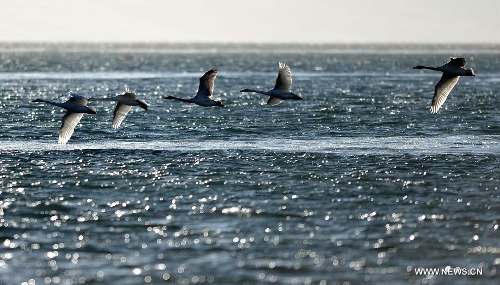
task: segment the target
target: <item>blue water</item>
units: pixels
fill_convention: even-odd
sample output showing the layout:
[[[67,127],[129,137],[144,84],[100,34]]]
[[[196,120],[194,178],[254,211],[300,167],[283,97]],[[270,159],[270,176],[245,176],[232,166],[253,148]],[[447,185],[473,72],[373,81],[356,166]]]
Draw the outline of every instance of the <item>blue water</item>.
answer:
[[[497,284],[500,279],[500,50],[498,46],[423,46],[209,45],[40,45],[1,44],[0,49],[0,233],[0,284],[451,284]],[[70,90],[87,97],[110,96],[122,92],[126,85],[151,105],[148,111],[134,107],[118,130],[111,129],[113,102],[91,102],[98,114],[84,116],[67,145],[56,144],[63,109],[30,101],[36,98],[64,102]],[[439,72],[411,70],[414,65],[440,65],[454,55],[464,55],[477,77],[461,78],[438,114],[430,114],[429,107]],[[241,88],[271,89],[277,76],[278,60],[288,63],[293,71],[293,90],[303,94],[303,101],[286,101],[274,107],[265,106],[266,96],[240,93]],[[227,108],[208,108],[161,99],[168,95],[186,98],[195,94],[200,76],[210,68],[218,68],[214,97]],[[481,275],[418,275],[415,269],[444,267],[480,270]]]

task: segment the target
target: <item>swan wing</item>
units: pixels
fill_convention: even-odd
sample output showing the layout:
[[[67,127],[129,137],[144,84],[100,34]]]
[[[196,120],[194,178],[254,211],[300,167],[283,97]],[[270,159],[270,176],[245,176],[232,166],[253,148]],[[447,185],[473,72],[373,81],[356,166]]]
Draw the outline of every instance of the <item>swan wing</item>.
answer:
[[[82,96],[76,94],[72,92],[69,92],[70,96],[66,103],[69,103],[74,104],[80,106],[86,106],[88,103],[88,99]]]
[[[450,58],[450,61],[445,64],[434,69],[445,73],[449,73],[451,75],[460,75],[464,72],[464,68],[466,64],[466,62],[465,58],[461,57],[454,57]]]
[[[271,96],[270,96],[267,102],[267,105],[275,105],[280,104],[283,100],[279,98]]]
[[[445,73],[443,73],[442,77],[435,87],[435,92],[432,100],[432,104],[430,108],[431,113],[437,113],[445,101],[446,101],[447,97],[458,81],[460,76],[451,76]]]
[[[119,95],[120,96],[121,96],[125,98],[134,100],[138,98],[137,97],[135,93],[130,91],[130,90],[127,85],[126,88],[125,92]]]
[[[448,63],[449,65],[453,65],[459,68],[464,68],[466,64],[466,59],[463,57],[452,57]]]
[[[136,94],[134,93],[125,93],[121,95],[122,97],[132,100],[136,100],[137,98]]]
[[[287,92],[291,92],[292,80],[292,75],[290,67],[286,64],[281,62],[279,62],[279,70],[278,75],[274,89],[281,90]]]
[[[58,143],[61,144],[65,144],[68,142],[72,135],[77,124],[79,123],[83,116],[83,113],[76,113],[69,111],[67,111],[65,115],[64,115],[62,119],[62,123],[59,134],[59,139]]]
[[[212,69],[208,71],[199,79],[199,86],[198,91],[195,97],[196,98],[197,96],[200,100],[201,98],[199,97],[207,98],[211,100],[212,100],[212,96],[214,89],[214,82],[217,75],[217,71],[216,69]]]
[[[129,105],[118,103],[115,108],[114,111],[114,115],[112,125],[113,129],[117,129],[121,124],[130,110],[131,108],[131,106]]]

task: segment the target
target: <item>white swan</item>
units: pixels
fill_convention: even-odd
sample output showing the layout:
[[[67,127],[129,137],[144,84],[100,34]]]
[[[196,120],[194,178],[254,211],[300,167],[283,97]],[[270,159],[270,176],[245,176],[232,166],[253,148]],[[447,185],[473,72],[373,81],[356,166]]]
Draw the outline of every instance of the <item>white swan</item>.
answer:
[[[116,106],[114,110],[114,114],[112,124],[112,129],[117,129],[121,124],[130,110],[132,106],[138,106],[146,110],[148,109],[148,104],[142,100],[138,100],[136,94],[129,90],[128,86],[125,87],[125,92],[116,96],[107,98],[89,98],[89,100],[96,101],[115,101],[117,102]]]
[[[31,102],[41,102],[46,103],[63,108],[67,110],[66,114],[62,117],[62,123],[59,134],[58,144],[66,144],[72,136],[74,129],[81,119],[84,113],[92,114],[96,114],[96,110],[91,107],[87,107],[88,100],[84,97],[83,97],[69,91],[70,98],[64,103],[59,103],[45,100],[41,99],[36,99]]]
[[[193,98],[189,99],[185,99],[179,98],[172,96],[164,97],[164,99],[172,99],[184,102],[191,103],[206,107],[213,106],[224,107],[221,101],[217,101],[213,100],[214,82],[217,75],[217,69],[211,69],[204,74],[199,80],[199,87],[197,93]]]
[[[413,67],[413,69],[426,69],[444,72],[439,82],[435,85],[435,90],[430,109],[431,113],[437,113],[447,98],[447,97],[458,81],[461,76],[475,76],[474,72],[471,68],[467,69],[464,68],[466,64],[466,59],[462,57],[451,57],[449,62],[441,66],[437,67],[417,66]]]
[[[280,103],[284,100],[292,99],[295,100],[302,100],[302,95],[299,93],[291,93],[292,79],[292,75],[290,67],[286,63],[279,62],[279,70],[277,80],[274,88],[268,91],[262,91],[250,89],[244,89],[239,92],[253,92],[262,94],[270,96],[267,102],[268,105],[275,105]]]

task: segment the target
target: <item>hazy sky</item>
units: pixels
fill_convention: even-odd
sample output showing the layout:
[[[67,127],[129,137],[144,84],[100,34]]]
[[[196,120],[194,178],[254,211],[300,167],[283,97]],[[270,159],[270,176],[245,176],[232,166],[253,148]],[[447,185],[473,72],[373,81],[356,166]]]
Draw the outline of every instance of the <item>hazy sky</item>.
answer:
[[[238,42],[256,43],[277,42],[346,43],[500,43],[500,0],[272,0],[79,0],[0,0],[0,42],[29,41],[33,42],[46,41],[135,42]]]

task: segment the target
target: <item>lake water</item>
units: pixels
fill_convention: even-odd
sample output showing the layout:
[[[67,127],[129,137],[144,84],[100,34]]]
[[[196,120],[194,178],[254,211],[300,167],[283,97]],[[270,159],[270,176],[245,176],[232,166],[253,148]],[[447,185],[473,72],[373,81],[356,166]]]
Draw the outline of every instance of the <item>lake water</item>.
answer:
[[[0,284],[399,284],[498,284],[500,273],[500,50],[499,46],[449,46],[209,45],[27,45],[1,44],[0,49],[0,126]],[[114,102],[90,102],[98,114],[84,116],[67,145],[57,145],[58,133],[64,111],[51,105],[30,102],[36,98],[64,102],[69,91],[88,97],[104,97],[123,92],[126,85],[151,106],[147,112],[135,106],[117,131],[110,128]],[[434,86],[441,76],[439,72],[412,70],[415,65],[441,65],[454,55],[464,55],[477,76],[461,78],[438,114],[429,113]],[[239,92],[242,88],[271,89],[274,85],[280,60],[291,66],[294,91],[302,93],[304,99],[269,107],[263,95]],[[214,97],[225,104],[226,108],[209,108],[161,99],[169,95],[188,98],[196,93],[199,77],[210,68],[218,69]],[[417,274],[421,268],[464,269],[466,274]]]

